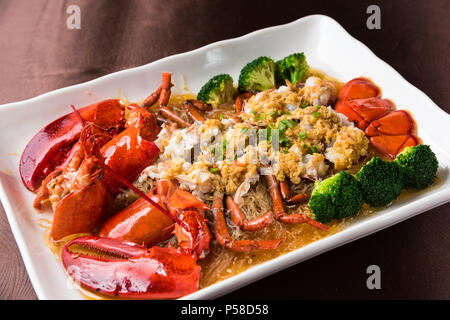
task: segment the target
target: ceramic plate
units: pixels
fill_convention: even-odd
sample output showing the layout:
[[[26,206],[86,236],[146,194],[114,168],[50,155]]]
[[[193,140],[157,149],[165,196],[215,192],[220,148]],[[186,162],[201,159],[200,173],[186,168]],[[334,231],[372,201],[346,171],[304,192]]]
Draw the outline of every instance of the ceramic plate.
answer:
[[[433,103],[425,94],[402,78],[394,69],[378,58],[364,45],[352,37],[334,20],[326,16],[312,15],[285,25],[260,30],[239,38],[215,43],[193,51],[168,57],[140,67],[111,74],[95,80],[50,92],[28,100],[0,106],[0,126],[5,134],[0,135],[0,197],[34,289],[40,299],[83,299],[83,295],[73,287],[57,257],[46,247],[42,223],[47,216],[35,211],[32,207],[34,195],[23,186],[19,174],[18,167],[20,156],[27,143],[39,129],[55,119],[71,111],[70,104],[80,107],[108,98],[116,98],[121,91],[131,100],[143,99],[160,84],[161,71],[171,71],[176,84],[181,84],[182,74],[191,92],[196,92],[211,76],[221,73],[230,73],[236,81],[241,68],[248,62],[261,55],[267,55],[277,60],[293,52],[304,52],[311,66],[343,81],[362,76],[369,77],[382,88],[384,96],[393,100],[399,108],[409,109],[418,123],[418,133],[425,144],[430,144],[439,159],[439,183],[432,188],[416,193],[414,198],[397,202],[374,215],[361,220],[342,231],[272,260],[253,267],[238,275],[205,288],[185,297],[191,299],[206,299],[215,298],[264,277],[334,248],[392,225],[450,201],[450,180],[449,176],[450,146],[447,139],[450,116]]]

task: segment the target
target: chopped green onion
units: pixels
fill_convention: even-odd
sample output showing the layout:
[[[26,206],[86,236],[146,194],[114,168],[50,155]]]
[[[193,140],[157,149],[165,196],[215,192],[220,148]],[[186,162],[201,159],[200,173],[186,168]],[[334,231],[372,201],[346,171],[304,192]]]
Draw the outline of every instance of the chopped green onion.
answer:
[[[310,148],[312,153],[319,153],[317,146],[313,145],[311,145]]]
[[[278,126],[278,129],[282,132],[283,132],[288,128],[292,128],[296,126],[296,124],[293,120],[289,119],[285,119],[281,120]]]
[[[309,103],[307,101],[303,101],[301,105],[301,108],[304,109],[309,106]]]
[[[248,131],[248,127],[243,127],[241,130],[242,133],[246,133]]]
[[[290,142],[288,138],[286,137],[281,137],[279,141],[281,146],[285,147],[289,147],[290,146]]]
[[[290,153],[289,152],[289,150],[287,149],[283,149],[283,153],[286,154]]]
[[[210,172],[213,173],[217,173],[218,172],[218,168],[210,168]]]
[[[220,116],[220,120],[223,120],[224,119],[224,115],[222,114],[220,114],[219,118]]]
[[[308,136],[307,135],[306,131],[304,131],[299,134],[300,139],[304,139]]]
[[[215,147],[212,147],[211,149],[211,153],[214,154],[215,154]]]
[[[282,111],[280,110],[277,111],[278,116],[281,116],[282,115]]]
[[[320,116],[320,112],[316,111],[318,112],[313,112],[312,114],[314,118],[319,118]]]
[[[271,116],[269,117],[273,117],[277,114],[276,113],[275,111],[271,111],[269,115]]]

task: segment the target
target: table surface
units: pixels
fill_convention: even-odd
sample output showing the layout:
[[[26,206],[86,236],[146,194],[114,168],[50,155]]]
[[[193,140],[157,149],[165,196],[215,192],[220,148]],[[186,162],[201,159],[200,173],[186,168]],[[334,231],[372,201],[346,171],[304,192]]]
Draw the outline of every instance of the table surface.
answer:
[[[142,65],[170,55],[191,50],[216,41],[243,35],[261,28],[289,22],[310,14],[325,14],[334,18],[352,35],[367,45],[375,54],[395,68],[403,77],[423,91],[440,107],[450,113],[450,62],[449,20],[450,1],[377,1],[381,11],[381,30],[370,30],[365,26],[368,15],[365,10],[373,1],[326,1],[316,0],[307,5],[304,1],[167,1],[99,1],[1,0],[0,5],[0,104],[26,99],[49,91],[90,80],[112,72]],[[309,260],[238,290],[224,297],[230,299],[270,298],[275,299],[450,299],[450,293],[450,203],[441,206],[394,226]],[[3,209],[0,204],[0,299],[36,299]],[[381,266],[381,290],[368,290],[366,286],[367,267],[373,264]],[[67,8],[72,3],[81,8],[81,30],[66,29]]]

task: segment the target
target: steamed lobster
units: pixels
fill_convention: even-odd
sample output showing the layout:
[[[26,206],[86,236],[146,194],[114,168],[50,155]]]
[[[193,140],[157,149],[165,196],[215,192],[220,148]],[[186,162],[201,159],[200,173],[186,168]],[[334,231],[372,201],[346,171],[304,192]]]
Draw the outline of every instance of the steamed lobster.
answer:
[[[415,134],[415,124],[413,119],[407,111],[403,110],[395,110],[395,105],[389,100],[381,98],[381,90],[372,82],[368,79],[364,78],[355,78],[344,85],[341,89],[338,95],[338,100],[335,105],[335,110],[347,116],[349,120],[354,122],[359,129],[364,130],[372,145],[381,153],[385,156],[393,159],[406,147],[411,146],[415,146],[421,142]]]
[[[196,261],[208,255],[212,236],[205,213],[210,208],[190,193],[179,188],[176,182],[165,180],[158,180],[156,186],[146,195],[131,184],[142,170],[153,162],[159,156],[159,149],[152,141],[156,139],[160,130],[157,116],[147,108],[158,102],[160,114],[168,118],[167,122],[176,125],[186,126],[190,125],[167,108],[171,86],[170,73],[164,72],[162,85],[143,102],[142,106],[130,105],[126,107],[117,100],[106,100],[77,110],[60,118],[43,128],[27,145],[20,162],[20,173],[25,186],[38,194],[33,205],[37,208],[48,205],[55,211],[50,236],[55,242],[76,233],[95,233],[100,236],[87,236],[76,238],[64,245],[61,254],[63,264],[69,275],[83,287],[107,295],[134,298],[176,298],[197,290],[200,276],[200,268]],[[281,240],[251,240],[233,241],[227,232],[223,209],[223,197],[214,201],[213,218],[213,230],[219,242],[228,249],[240,252],[273,249],[279,246]],[[142,197],[118,213],[110,212],[110,202],[126,186]],[[247,230],[263,228],[272,221],[272,212],[259,219],[239,225]],[[186,102],[185,109],[194,121],[201,121],[195,109],[202,110],[208,107],[194,100]],[[170,243],[165,248],[158,245],[168,240],[174,233],[178,244],[176,249]]]

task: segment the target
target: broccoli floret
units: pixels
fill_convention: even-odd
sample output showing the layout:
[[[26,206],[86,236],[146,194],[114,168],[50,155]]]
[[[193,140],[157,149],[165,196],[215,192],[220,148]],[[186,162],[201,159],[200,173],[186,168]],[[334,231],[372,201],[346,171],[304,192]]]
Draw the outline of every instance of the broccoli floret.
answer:
[[[360,181],[364,201],[374,207],[383,206],[389,204],[394,199],[398,197],[403,187],[403,183],[401,170],[397,163],[385,161],[378,157],[373,157],[369,162],[364,165],[356,175],[356,178]]]
[[[339,219],[350,216],[356,215],[359,211],[363,203],[363,197],[360,185],[359,183],[352,175],[345,171],[342,171],[337,174],[319,183],[317,180],[309,202],[309,206],[314,216],[314,219],[322,223],[326,223],[334,219]]]
[[[244,92],[248,92],[263,91],[275,87],[275,63],[270,57],[262,56],[250,62],[241,70],[239,78],[238,87],[239,91]]]
[[[301,53],[295,53],[288,56],[279,61],[276,62],[276,80],[277,84],[284,85],[287,78],[294,85],[297,81],[302,82],[306,77],[309,71],[309,66],[307,63],[306,58],[303,52]]]
[[[197,96],[197,99],[205,103],[215,106],[231,101],[233,98],[234,89],[233,84],[233,80],[231,76],[227,74],[220,74],[213,77],[209,80],[206,83],[200,90]]]
[[[432,184],[435,178],[438,167],[438,161],[436,156],[428,145],[418,145],[414,147],[407,147],[398,155],[394,161],[401,167],[404,181],[404,187],[407,189],[422,189]]]

